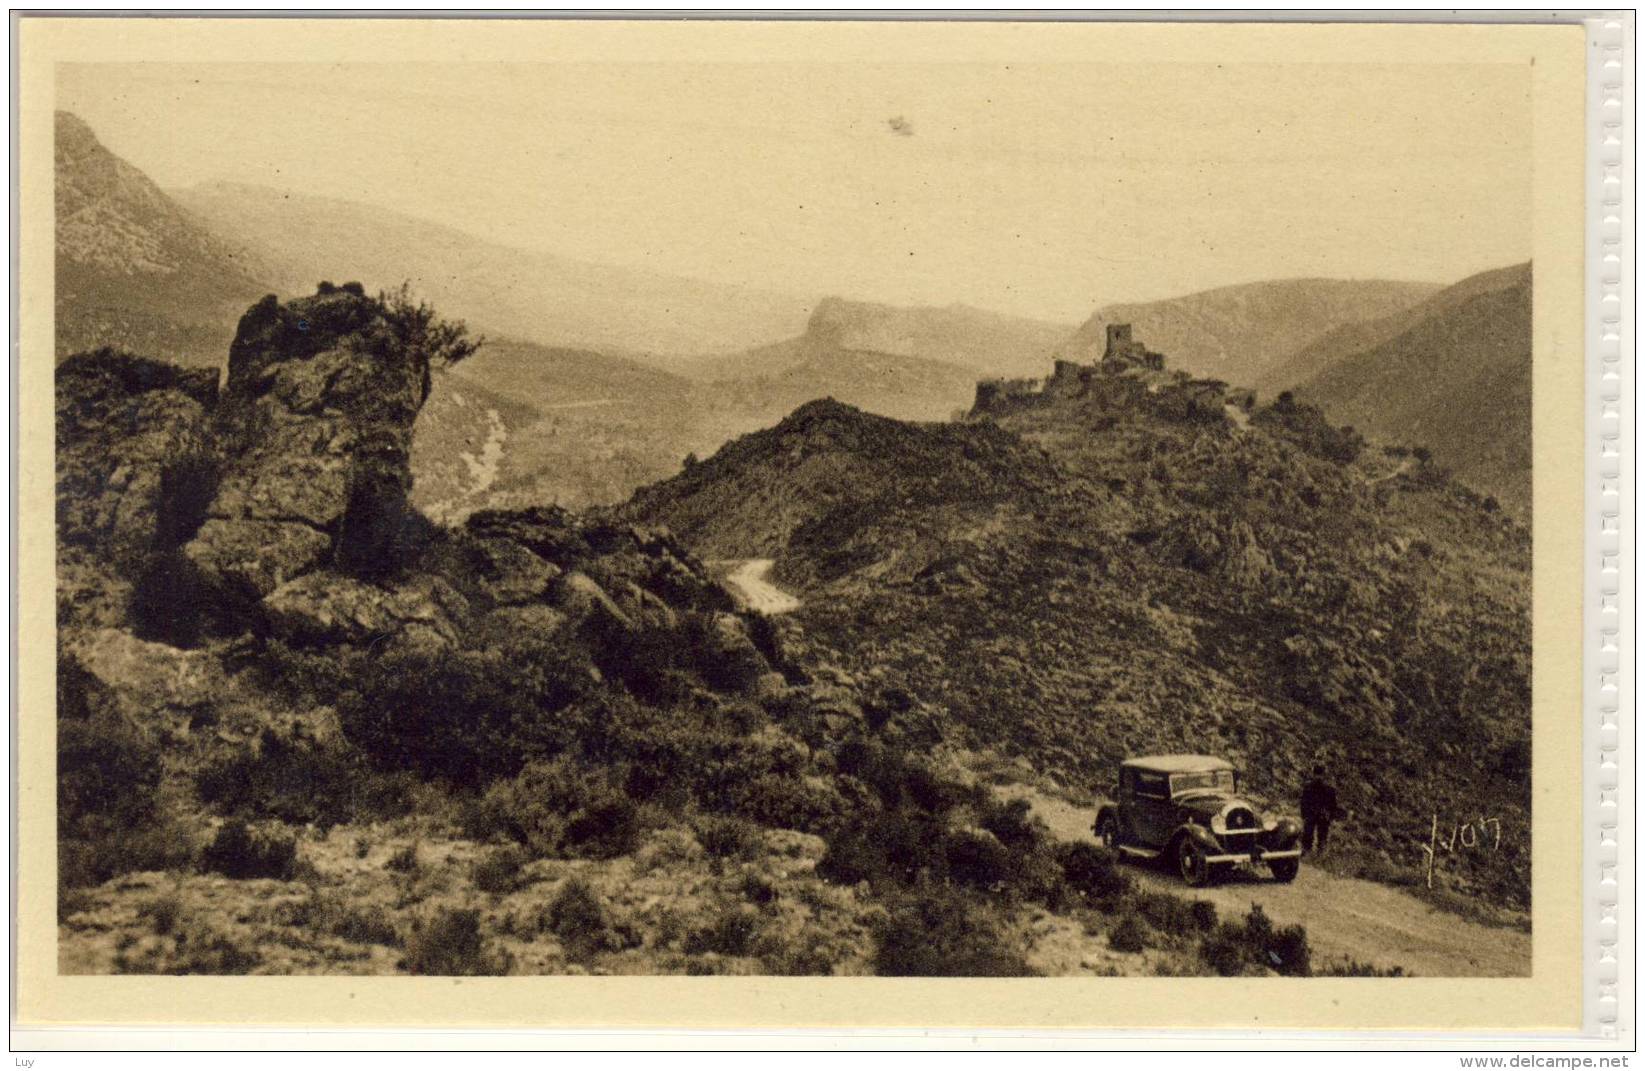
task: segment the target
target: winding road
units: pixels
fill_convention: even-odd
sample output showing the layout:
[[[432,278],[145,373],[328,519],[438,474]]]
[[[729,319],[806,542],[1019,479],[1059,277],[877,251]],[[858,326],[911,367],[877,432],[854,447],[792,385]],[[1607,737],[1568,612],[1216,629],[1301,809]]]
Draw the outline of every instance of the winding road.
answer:
[[[767,579],[774,565],[772,559],[747,559],[718,564],[731,567],[723,581],[742,607],[770,615],[786,613],[798,609],[801,604],[798,598],[776,587]]]
[[[1304,924],[1317,966],[1348,958],[1384,969],[1401,966],[1408,975],[1431,977],[1527,977],[1531,970],[1531,934],[1515,929],[1486,925],[1437,908],[1394,887],[1332,874],[1305,862],[1295,882],[1279,885],[1264,875],[1238,873],[1218,885],[1189,891],[1176,876],[1149,864],[1126,865],[1126,872],[1146,886],[1215,903],[1221,919],[1239,919],[1256,903],[1278,924]],[[1016,784],[999,790],[1002,795],[1026,797],[1057,838],[1066,840],[1091,840],[1093,811]]]

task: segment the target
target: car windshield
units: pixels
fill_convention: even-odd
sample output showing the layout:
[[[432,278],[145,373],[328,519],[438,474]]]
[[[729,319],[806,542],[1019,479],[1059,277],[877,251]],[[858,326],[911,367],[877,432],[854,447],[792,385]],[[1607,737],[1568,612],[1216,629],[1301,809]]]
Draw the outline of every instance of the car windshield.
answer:
[[[1178,795],[1189,791],[1204,790],[1216,790],[1235,791],[1236,782],[1234,770],[1217,770],[1172,774],[1171,779],[1172,795]]]

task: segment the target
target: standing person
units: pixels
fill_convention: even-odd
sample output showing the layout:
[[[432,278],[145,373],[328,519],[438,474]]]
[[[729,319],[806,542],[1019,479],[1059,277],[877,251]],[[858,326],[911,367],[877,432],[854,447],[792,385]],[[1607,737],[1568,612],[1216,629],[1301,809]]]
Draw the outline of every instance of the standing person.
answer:
[[[1331,821],[1340,815],[1335,788],[1325,780],[1326,771],[1324,765],[1315,765],[1312,779],[1306,783],[1301,792],[1300,808],[1304,826],[1302,837],[1303,850],[1307,853],[1323,853],[1326,847]]]

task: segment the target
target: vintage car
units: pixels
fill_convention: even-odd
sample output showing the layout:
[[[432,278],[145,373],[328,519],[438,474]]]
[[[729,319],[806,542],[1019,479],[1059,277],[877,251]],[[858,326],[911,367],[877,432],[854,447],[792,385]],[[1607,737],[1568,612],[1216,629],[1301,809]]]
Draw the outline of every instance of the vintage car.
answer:
[[[1176,866],[1187,885],[1199,886],[1215,880],[1232,867],[1266,864],[1275,879],[1284,883],[1295,879],[1300,867],[1300,822],[1290,817],[1269,815],[1240,794],[1239,776],[1227,760],[1204,755],[1165,755],[1126,759],[1121,765],[1114,799],[1099,798],[1093,831],[1100,842],[1127,855],[1148,858],[1162,857]]]

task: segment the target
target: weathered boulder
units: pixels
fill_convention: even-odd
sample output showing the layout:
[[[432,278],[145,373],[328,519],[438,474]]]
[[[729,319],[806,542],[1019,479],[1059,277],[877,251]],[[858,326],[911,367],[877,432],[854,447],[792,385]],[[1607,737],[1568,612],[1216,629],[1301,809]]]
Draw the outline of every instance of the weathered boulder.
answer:
[[[468,548],[468,562],[489,596],[499,605],[511,605],[529,602],[542,598],[562,570],[513,540],[502,538],[475,539]]]
[[[244,314],[230,352],[228,378],[215,426],[228,459],[205,525],[185,549],[209,597],[246,612],[278,587],[316,569],[331,566],[367,578],[391,568],[393,546],[405,522],[412,424],[429,391],[430,354],[388,307],[351,284],[282,305],[271,295]]]
[[[752,640],[743,619],[733,614],[720,612],[709,615],[699,628],[696,645],[698,669],[705,680],[718,689],[732,691],[757,692],[761,679],[772,669]]]
[[[270,632],[282,640],[299,645],[362,644],[394,636],[415,626],[447,643],[454,642],[467,611],[466,599],[441,578],[429,575],[390,590],[331,571],[316,571],[283,584],[264,599],[261,606]]]
[[[484,539],[507,539],[529,550],[546,561],[563,569],[575,568],[591,554],[579,517],[558,506],[544,506],[512,511],[484,510],[473,513],[464,525],[468,533]]]
[[[634,622],[599,584],[583,572],[572,572],[564,575],[554,587],[553,601],[575,627],[597,639],[609,639],[634,632],[637,627]]]
[[[1274,575],[1275,569],[1271,558],[1248,523],[1238,519],[1230,519],[1223,525],[1212,524],[1201,515],[1186,514],[1172,523],[1155,545],[1157,552],[1168,562],[1211,575],[1225,582],[1242,587],[1259,587]]]
[[[162,644],[144,641],[124,630],[105,628],[81,633],[62,644],[59,689],[72,715],[116,718],[137,730],[163,738],[181,736],[210,708],[223,687],[216,660],[203,652],[182,650]]]
[[[504,645],[526,640],[539,639],[557,634],[566,625],[567,619],[561,612],[542,604],[499,607],[485,616],[481,622],[481,636],[491,642]]]
[[[187,369],[106,349],[70,357],[56,371],[57,522],[59,547],[83,547],[124,575],[134,570],[149,554],[189,536],[211,494],[215,464],[209,420],[217,395],[217,372],[212,369]]]

